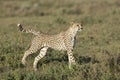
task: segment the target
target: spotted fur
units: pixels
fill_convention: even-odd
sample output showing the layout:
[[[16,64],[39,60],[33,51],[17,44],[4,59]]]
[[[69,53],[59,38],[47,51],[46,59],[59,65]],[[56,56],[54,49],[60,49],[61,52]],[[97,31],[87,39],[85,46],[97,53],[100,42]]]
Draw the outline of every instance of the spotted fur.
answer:
[[[27,29],[29,30],[24,29],[21,24],[16,25],[18,26],[20,31],[28,33],[31,33],[35,35],[35,36],[32,41],[30,48],[26,51],[25,52],[25,53],[22,59],[22,64],[26,65],[27,61],[26,63],[26,58],[31,54],[35,53],[36,51],[40,50],[40,52],[38,56],[36,57],[35,58],[33,65],[34,70],[37,71],[37,64],[39,60],[45,56],[48,48],[50,47],[56,50],[60,50],[67,51],[69,63],[69,68],[71,69],[72,64],[75,64],[75,59],[73,55],[73,49],[75,42],[75,38],[77,31],[81,31],[83,29],[81,24],[77,23],[72,23],[70,27],[66,31],[62,32],[61,32],[58,34],[52,35],[46,34],[39,32],[37,32],[31,29],[32,30]]]

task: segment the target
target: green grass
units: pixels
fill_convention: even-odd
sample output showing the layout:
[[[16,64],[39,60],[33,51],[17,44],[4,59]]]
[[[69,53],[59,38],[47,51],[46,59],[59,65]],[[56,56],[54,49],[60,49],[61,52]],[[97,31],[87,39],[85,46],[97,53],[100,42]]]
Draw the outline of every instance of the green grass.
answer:
[[[35,0],[1,0],[0,3],[0,80],[120,80],[120,45],[120,1],[118,0],[99,0],[101,1],[93,0],[88,1],[86,0],[48,0],[39,0],[41,1]],[[70,25],[71,22],[82,22],[84,25],[84,30],[81,32],[77,34],[77,41],[76,45],[74,49],[74,55],[76,59],[77,63],[77,65],[71,70],[68,69],[68,61],[66,52],[49,49],[46,56],[42,59],[39,61],[38,68],[38,72],[34,72],[32,66],[35,57],[39,52],[33,55],[30,55],[27,60],[29,64],[25,67],[21,64],[21,60],[23,56],[25,49],[26,51],[29,47],[31,42],[31,39],[34,37],[30,34],[22,33],[18,30],[16,24],[19,23],[23,24],[25,28],[31,28],[49,34],[56,34],[67,29]]]

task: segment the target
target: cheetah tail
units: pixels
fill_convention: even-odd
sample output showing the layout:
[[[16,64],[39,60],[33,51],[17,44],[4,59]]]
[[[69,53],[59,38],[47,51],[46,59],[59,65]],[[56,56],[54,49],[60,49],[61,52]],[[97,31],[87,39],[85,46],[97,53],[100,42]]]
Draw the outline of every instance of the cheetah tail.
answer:
[[[21,24],[17,24],[17,26],[18,26],[20,31],[27,33],[31,33],[35,35],[39,35],[39,32],[35,31],[31,29],[26,30],[23,28]]]
[[[17,24],[17,26],[18,26],[20,31],[24,32],[25,31],[22,26],[21,24]]]

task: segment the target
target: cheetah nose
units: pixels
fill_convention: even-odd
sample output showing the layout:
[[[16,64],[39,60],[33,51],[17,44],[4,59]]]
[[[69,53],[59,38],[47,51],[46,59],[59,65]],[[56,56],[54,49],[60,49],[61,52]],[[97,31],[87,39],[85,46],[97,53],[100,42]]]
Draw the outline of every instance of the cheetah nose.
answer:
[[[82,27],[81,29],[83,29]]]

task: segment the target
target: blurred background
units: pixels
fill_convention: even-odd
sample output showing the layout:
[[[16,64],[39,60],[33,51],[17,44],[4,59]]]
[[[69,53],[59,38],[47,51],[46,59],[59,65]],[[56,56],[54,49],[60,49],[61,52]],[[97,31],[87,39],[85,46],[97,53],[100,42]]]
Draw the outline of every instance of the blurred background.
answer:
[[[0,0],[0,79],[3,80],[120,80],[120,24],[120,1],[118,0]],[[34,72],[32,66],[34,59],[34,58],[39,52],[39,51],[35,54],[28,57],[27,62],[28,60],[28,64],[25,68],[21,63],[21,60],[24,53],[24,51],[28,49],[31,43],[31,41],[33,37],[31,34],[21,33],[16,25],[19,23],[23,24],[23,27],[27,29],[35,29],[36,31],[40,31],[49,34],[56,34],[67,29],[70,25],[71,22],[77,22],[82,23],[85,25],[83,26],[84,30],[82,32],[78,33],[76,37],[77,37],[76,45],[74,49],[74,55],[76,59],[77,63],[77,65],[71,70],[68,69],[68,58],[66,52],[53,50],[54,49],[49,49],[46,56],[42,59],[39,61],[38,68],[39,72]]]

